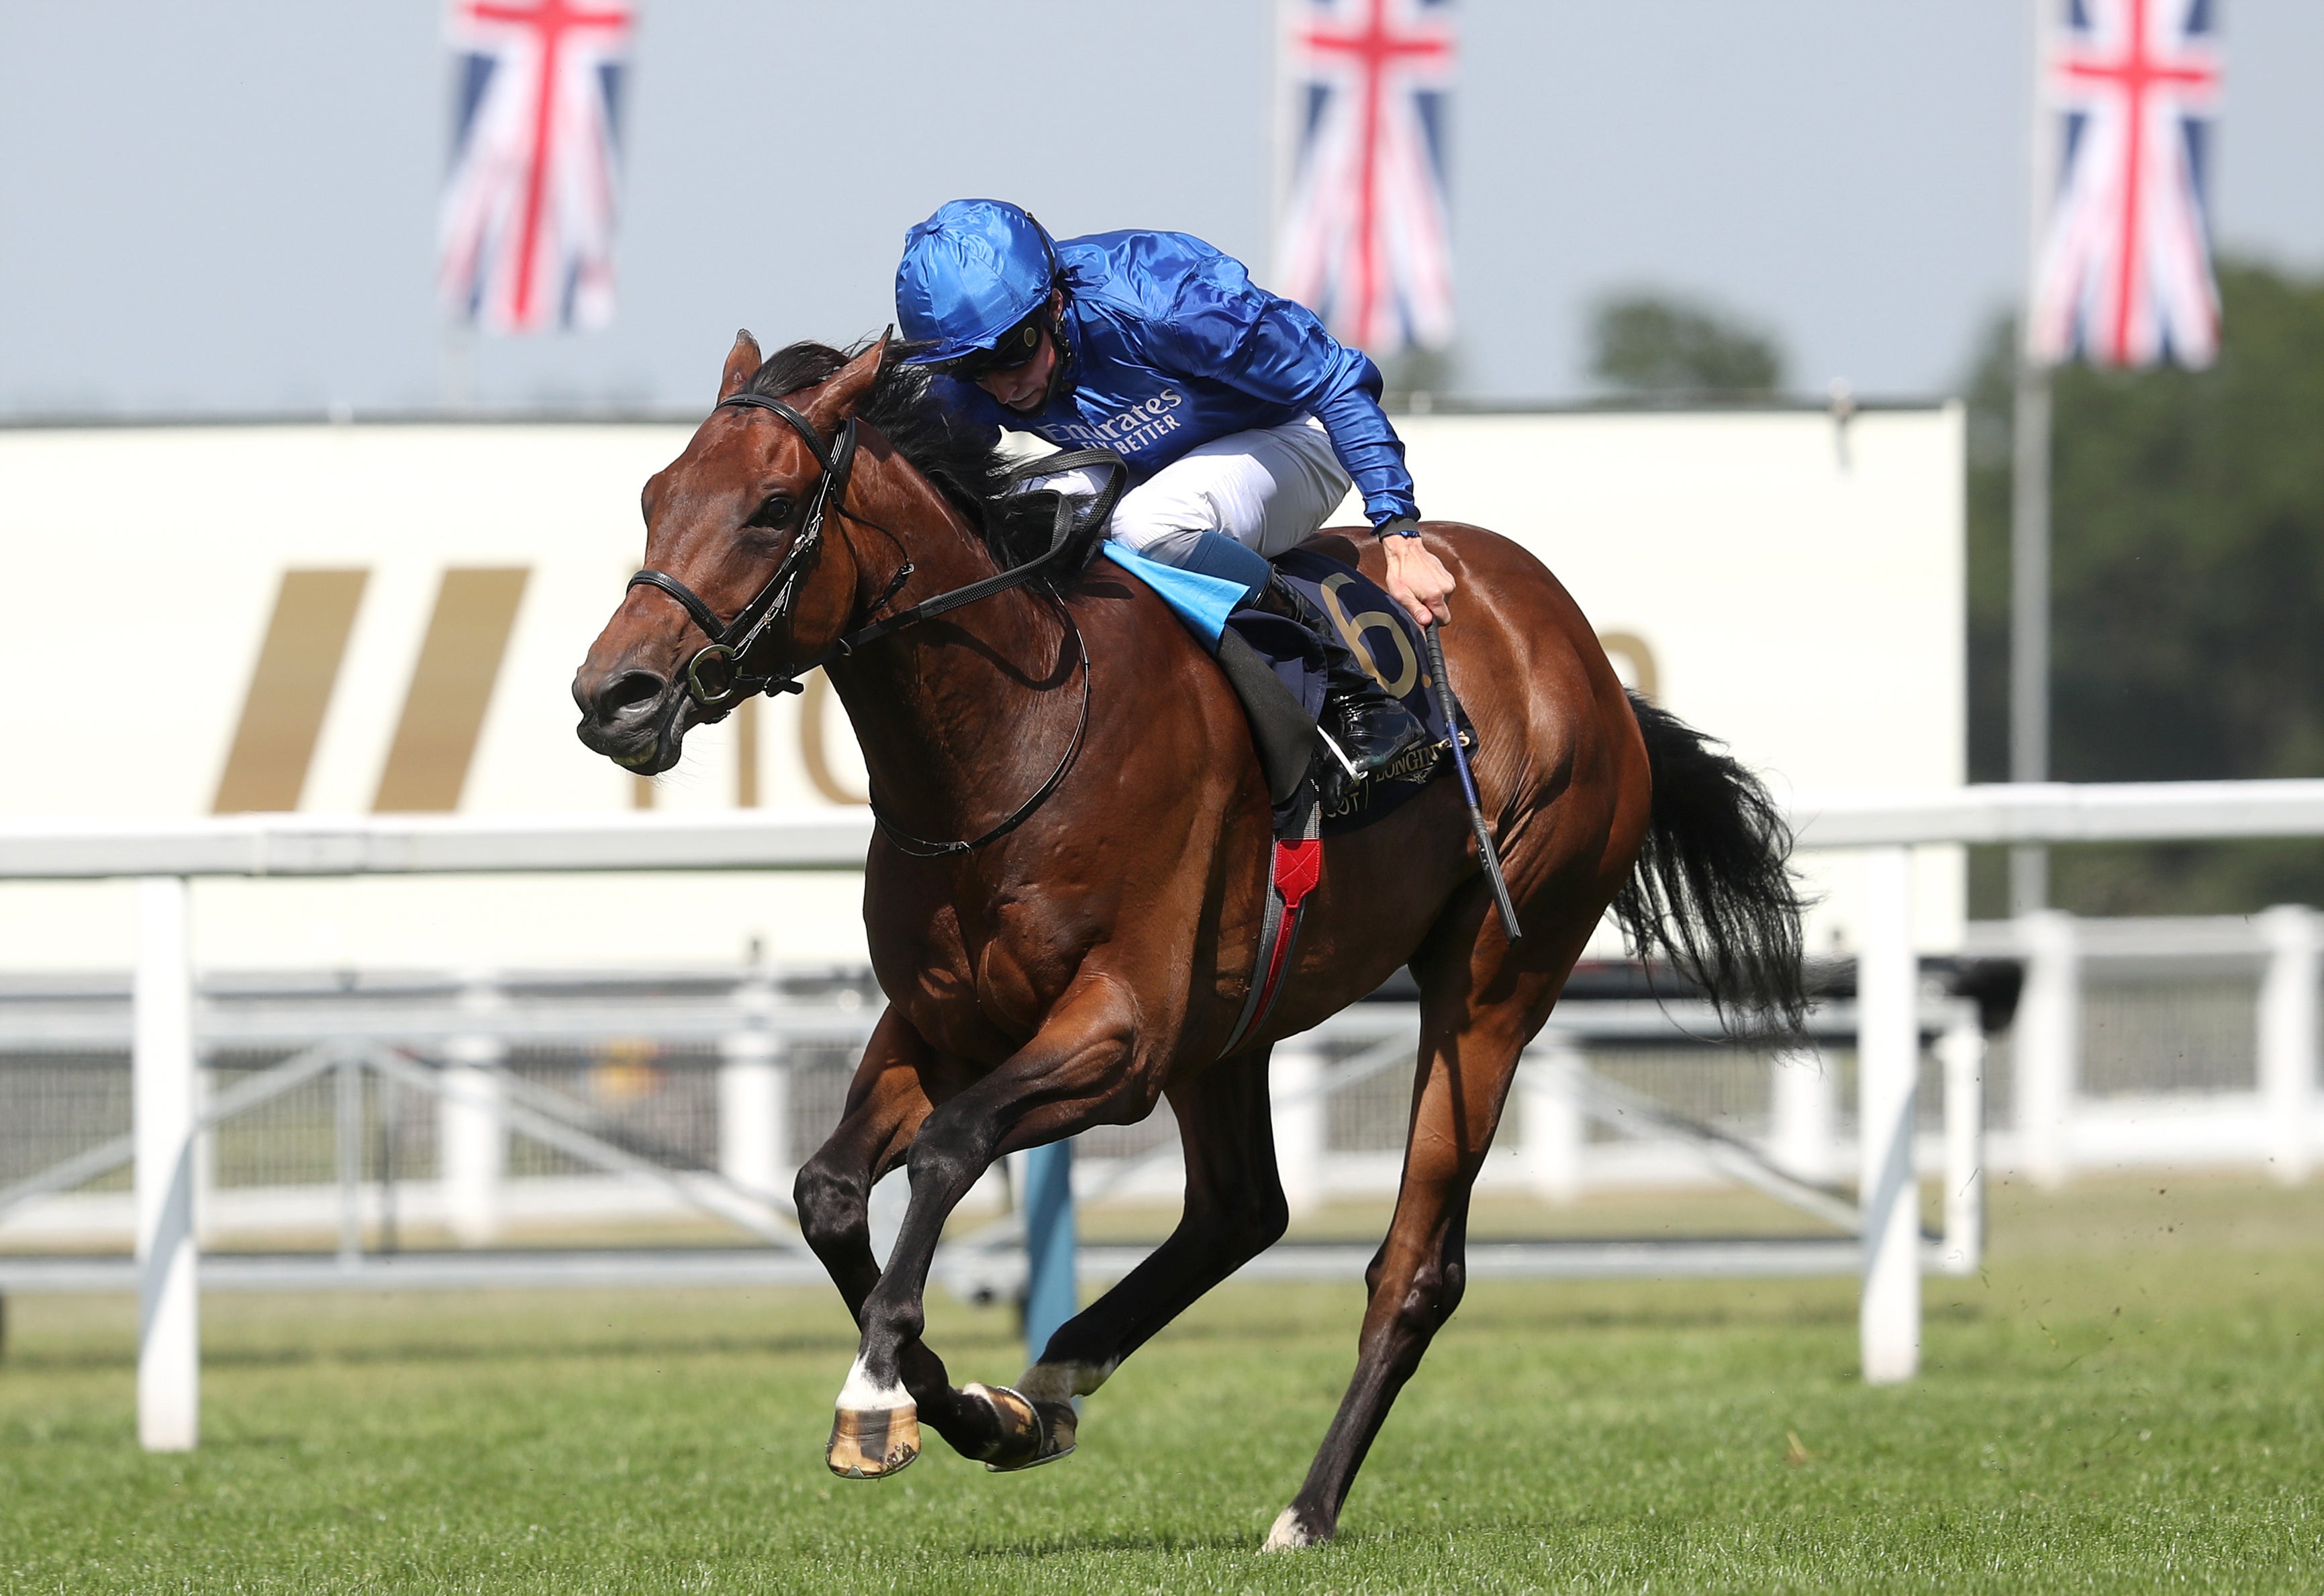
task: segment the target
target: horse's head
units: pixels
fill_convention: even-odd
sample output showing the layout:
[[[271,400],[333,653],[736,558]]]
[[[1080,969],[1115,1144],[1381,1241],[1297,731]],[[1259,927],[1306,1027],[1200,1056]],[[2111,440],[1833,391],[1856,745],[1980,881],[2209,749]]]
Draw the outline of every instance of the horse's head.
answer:
[[[641,774],[659,774],[678,763],[686,731],[724,712],[724,703],[706,708],[698,682],[689,683],[689,667],[713,641],[706,623],[728,626],[762,595],[796,550],[787,604],[749,654],[748,667],[761,672],[811,656],[842,633],[856,608],[860,576],[835,506],[812,548],[801,544],[826,470],[815,447],[780,415],[763,408],[728,403],[749,389],[762,363],[760,348],[748,332],[740,333],[725,360],[717,407],[674,462],[648,481],[641,499],[648,532],[644,566],[671,585],[633,584],[589,650],[572,687],[582,714],[577,734],[587,747]],[[785,400],[816,433],[826,456],[837,433],[879,378],[885,339],[817,383],[794,391]],[[697,598],[703,613],[686,603],[681,592]]]

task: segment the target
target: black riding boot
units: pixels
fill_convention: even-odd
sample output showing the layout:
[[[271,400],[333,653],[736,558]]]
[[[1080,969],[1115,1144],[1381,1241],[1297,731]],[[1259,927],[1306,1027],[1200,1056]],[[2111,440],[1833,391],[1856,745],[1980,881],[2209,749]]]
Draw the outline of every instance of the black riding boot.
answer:
[[[1328,616],[1278,576],[1269,581],[1258,600],[1258,606],[1303,624],[1319,638],[1327,664],[1326,699],[1320,724],[1355,774],[1327,752],[1323,764],[1325,806],[1334,807],[1334,800],[1429,738],[1426,727],[1399,700],[1388,695],[1361,665]]]

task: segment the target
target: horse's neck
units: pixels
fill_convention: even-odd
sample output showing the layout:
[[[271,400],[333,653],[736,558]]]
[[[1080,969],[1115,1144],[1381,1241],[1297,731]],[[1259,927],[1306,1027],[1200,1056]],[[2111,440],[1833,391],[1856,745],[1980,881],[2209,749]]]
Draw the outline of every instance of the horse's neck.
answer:
[[[1058,739],[1069,733],[1076,688],[1061,625],[1053,611],[1028,588],[1006,589],[943,617],[899,631],[829,671],[865,757],[872,789],[891,820],[918,835],[936,839],[989,826],[1019,797],[1008,779],[1017,768],[1056,757],[1045,733],[1062,712]],[[900,558],[897,546],[862,523],[874,521],[894,532],[914,569],[908,585],[892,595],[890,608],[902,608],[990,577],[998,568],[972,528],[934,488],[898,461],[878,474],[849,526],[866,603],[889,589]]]

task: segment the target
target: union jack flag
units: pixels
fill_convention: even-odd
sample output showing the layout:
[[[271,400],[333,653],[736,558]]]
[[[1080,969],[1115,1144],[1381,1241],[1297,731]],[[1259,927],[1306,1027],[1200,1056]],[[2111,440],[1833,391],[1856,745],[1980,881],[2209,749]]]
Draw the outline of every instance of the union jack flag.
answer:
[[[1382,355],[1411,345],[1441,349],[1453,332],[1445,144],[1447,111],[1455,53],[1451,0],[1283,0],[1281,46],[1287,161],[1275,260],[1278,291],[1314,309],[1341,340]]]
[[[2107,366],[2141,365],[2168,360],[2192,367],[2209,364],[2218,347],[2219,300],[2210,260],[2206,181],[2207,143],[2222,69],[2210,0],[2066,0],[2043,69],[2045,100],[2061,117],[2057,183],[2037,259],[2028,318],[2029,350],[2044,364],[2080,355]]]
[[[635,14],[629,0],[451,0],[447,33],[456,58],[454,152],[439,217],[438,284],[447,309],[498,333],[533,333],[552,326],[595,328],[610,322],[615,300],[612,265],[620,87]]]

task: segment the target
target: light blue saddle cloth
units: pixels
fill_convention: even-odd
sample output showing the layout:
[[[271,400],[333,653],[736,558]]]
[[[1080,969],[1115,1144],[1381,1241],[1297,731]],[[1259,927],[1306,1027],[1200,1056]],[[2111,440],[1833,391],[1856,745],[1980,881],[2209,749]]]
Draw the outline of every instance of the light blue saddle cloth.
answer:
[[[1102,555],[1146,582],[1215,653],[1228,615],[1238,606],[1248,589],[1242,584],[1166,564],[1138,554],[1120,542],[1109,540],[1102,546]]]

